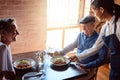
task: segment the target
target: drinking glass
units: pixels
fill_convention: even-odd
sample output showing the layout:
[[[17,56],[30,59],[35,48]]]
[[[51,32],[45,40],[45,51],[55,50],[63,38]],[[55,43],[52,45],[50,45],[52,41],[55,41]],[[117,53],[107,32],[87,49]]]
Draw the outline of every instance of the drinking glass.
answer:
[[[37,51],[39,52],[35,53],[37,60],[37,71],[40,72],[44,73],[44,57],[45,53],[42,51]]]

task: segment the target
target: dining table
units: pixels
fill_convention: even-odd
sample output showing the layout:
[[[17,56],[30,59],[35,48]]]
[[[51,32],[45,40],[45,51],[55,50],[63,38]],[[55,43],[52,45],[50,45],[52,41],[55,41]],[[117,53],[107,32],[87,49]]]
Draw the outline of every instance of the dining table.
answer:
[[[91,73],[84,70],[80,68],[76,67],[74,62],[69,64],[67,67],[62,69],[62,68],[57,69],[56,67],[55,69],[53,65],[52,67],[51,60],[50,62],[51,57],[47,55],[44,57],[44,69],[43,67],[44,73],[44,78],[39,80],[89,80],[90,76],[91,78]],[[37,59],[35,53],[39,52],[37,51],[33,51],[35,52],[30,52],[15,54],[12,55],[13,61],[14,64],[14,61],[21,59],[22,59],[30,58],[36,61],[36,63],[37,63]],[[38,67],[37,69],[38,65],[39,64],[37,64],[30,70],[26,70],[28,71],[22,70],[15,70],[16,72],[16,76],[17,80],[22,80],[22,78],[26,73],[33,72],[39,72]]]

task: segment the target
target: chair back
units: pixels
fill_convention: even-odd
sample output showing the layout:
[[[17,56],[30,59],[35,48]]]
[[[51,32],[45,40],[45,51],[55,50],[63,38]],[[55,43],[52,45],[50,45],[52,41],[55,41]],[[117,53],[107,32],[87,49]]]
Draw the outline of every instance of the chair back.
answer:
[[[97,74],[98,68],[94,68],[93,70],[94,72],[93,75],[87,80],[96,80],[97,78]]]

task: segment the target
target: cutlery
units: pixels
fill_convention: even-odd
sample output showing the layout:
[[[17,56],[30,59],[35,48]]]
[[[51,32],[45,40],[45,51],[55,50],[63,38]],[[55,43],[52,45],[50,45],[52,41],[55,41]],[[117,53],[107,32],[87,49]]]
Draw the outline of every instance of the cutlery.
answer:
[[[28,75],[23,78],[25,79],[33,77],[41,77],[42,75],[42,73],[38,73],[34,75]]]

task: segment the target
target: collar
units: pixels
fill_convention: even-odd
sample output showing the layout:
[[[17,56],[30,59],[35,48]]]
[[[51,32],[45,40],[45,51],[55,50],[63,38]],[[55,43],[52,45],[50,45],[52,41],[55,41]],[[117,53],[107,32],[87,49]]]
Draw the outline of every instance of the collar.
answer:
[[[106,22],[110,25],[112,25],[114,22],[115,16],[112,16],[110,20]]]
[[[84,37],[83,35],[84,40],[93,36],[97,34],[97,32],[95,30],[91,36],[89,36],[89,37],[84,34],[84,31],[83,33]]]

